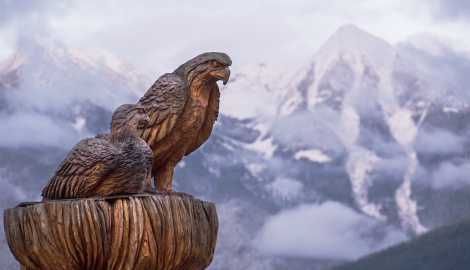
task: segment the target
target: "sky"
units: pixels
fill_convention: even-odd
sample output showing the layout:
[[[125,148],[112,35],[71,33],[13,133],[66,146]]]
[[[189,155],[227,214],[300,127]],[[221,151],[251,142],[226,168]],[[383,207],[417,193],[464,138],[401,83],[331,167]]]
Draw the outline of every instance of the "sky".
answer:
[[[273,63],[313,54],[339,26],[351,23],[374,35],[378,36],[393,44],[403,41],[415,34],[424,32],[447,39],[457,49],[468,51],[470,46],[470,18],[470,1],[466,0],[360,0],[352,2],[347,0],[315,1],[296,0],[288,1],[217,1],[213,0],[201,1],[180,0],[174,1],[113,1],[109,0],[99,1],[69,1],[0,0],[0,61],[6,59],[15,49],[18,43],[34,35],[43,35],[82,49],[103,48],[129,62],[151,77],[158,77],[162,73],[171,71],[184,61],[206,51],[221,51],[230,55],[235,65],[250,63]]]

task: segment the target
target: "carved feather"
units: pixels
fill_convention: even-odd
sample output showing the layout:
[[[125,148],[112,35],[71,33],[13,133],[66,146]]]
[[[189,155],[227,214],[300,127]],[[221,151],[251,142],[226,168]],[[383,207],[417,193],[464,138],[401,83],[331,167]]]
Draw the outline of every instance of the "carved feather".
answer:
[[[55,173],[43,190],[42,195],[44,200],[55,199],[112,195],[121,194],[142,193],[149,184],[153,159],[152,151],[145,141],[135,136],[139,126],[147,124],[149,120],[143,107],[139,105],[126,104],[121,106],[114,112],[111,123],[111,133],[99,134],[94,138],[86,138],[77,143],[57,169]]]
[[[86,197],[88,192],[100,183],[99,179],[103,179],[104,175],[113,169],[119,157],[119,151],[107,140],[96,138],[86,138],[79,142],[69,153],[65,159],[58,167],[54,175],[43,190],[42,195],[45,198],[58,198],[81,197]],[[85,187],[82,189],[76,188],[81,184]]]
[[[217,84],[213,84],[210,94],[206,116],[203,125],[196,138],[191,145],[190,145],[184,155],[188,155],[194,151],[202,145],[209,137],[212,131],[213,126],[218,117],[219,110],[220,96],[220,92]]]
[[[150,120],[148,127],[140,132],[139,137],[146,141],[149,146],[153,149],[156,143],[166,136],[172,130],[186,103],[188,96],[184,81],[179,76],[172,74],[164,74],[153,84],[143,97],[139,100],[139,104],[145,107],[149,116]]]

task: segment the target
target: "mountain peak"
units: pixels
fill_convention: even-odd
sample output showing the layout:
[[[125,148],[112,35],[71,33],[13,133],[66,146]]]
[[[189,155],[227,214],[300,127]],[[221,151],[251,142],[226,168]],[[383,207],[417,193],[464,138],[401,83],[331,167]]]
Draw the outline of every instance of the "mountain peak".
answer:
[[[101,68],[103,68],[112,74],[112,76],[120,76],[138,82],[143,82],[148,85],[151,85],[152,80],[148,80],[145,75],[136,69],[130,64],[109,52],[101,48],[94,48],[83,50],[81,50],[70,45],[44,36],[35,36],[28,42],[24,46],[20,46],[19,53],[28,57],[39,57],[40,59],[53,61],[57,66],[63,66],[67,63],[71,63],[75,66],[81,69],[95,71]]]
[[[36,35],[20,41],[16,52],[0,64],[0,77],[4,77],[10,73],[15,73],[15,76],[21,76],[19,70],[25,67],[42,66],[42,68],[34,69],[37,74],[44,74],[38,77],[50,77],[49,74],[55,72],[68,74],[85,73],[94,74],[99,73],[111,79],[120,79],[142,85],[142,89],[146,89],[153,81],[130,64],[120,58],[105,50],[100,48],[95,48],[84,50],[78,49],[65,43],[43,36]],[[137,94],[140,95],[143,90],[139,90]]]
[[[323,62],[324,66],[328,66],[328,62],[341,59],[356,65],[368,65],[373,67],[376,69],[386,69],[392,66],[396,58],[397,53],[393,47],[385,41],[377,37],[366,32],[353,24],[349,24],[342,26],[335,32],[319,50],[316,56],[317,60]]]
[[[392,48],[387,42],[382,39],[371,34],[352,24],[348,24],[342,26],[331,36],[327,42],[327,44],[332,41],[337,42],[341,42],[345,45],[352,46],[368,46],[366,47],[376,46]]]
[[[360,28],[353,24],[345,24],[347,25],[343,25],[338,28],[334,35],[346,35],[350,34],[359,35],[371,35],[369,34]]]

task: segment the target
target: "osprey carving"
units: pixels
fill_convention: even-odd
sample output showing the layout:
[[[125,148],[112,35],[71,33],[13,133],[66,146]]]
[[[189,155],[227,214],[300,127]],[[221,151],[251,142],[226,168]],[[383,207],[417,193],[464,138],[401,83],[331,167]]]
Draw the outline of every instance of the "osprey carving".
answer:
[[[227,54],[211,52],[202,54],[190,60],[179,67],[172,73],[165,74],[157,80],[140,100],[138,104],[142,105],[147,111],[151,121],[146,129],[141,130],[139,136],[148,143],[153,152],[152,176],[154,177],[155,189],[172,192],[172,180],[175,167],[182,157],[191,153],[201,146],[210,136],[214,124],[218,116],[220,94],[217,81],[222,80],[225,85],[230,77],[229,67],[232,63]],[[147,187],[151,187],[150,179],[146,183]]]

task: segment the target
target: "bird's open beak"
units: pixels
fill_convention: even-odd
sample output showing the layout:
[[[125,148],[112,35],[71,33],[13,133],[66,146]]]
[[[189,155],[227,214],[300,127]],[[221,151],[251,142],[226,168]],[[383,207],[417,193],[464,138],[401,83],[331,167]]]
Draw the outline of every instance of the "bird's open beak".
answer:
[[[227,67],[225,67],[225,68],[217,70],[216,70],[209,73],[214,77],[223,81],[223,85],[226,85],[229,79],[230,75],[230,69]]]

